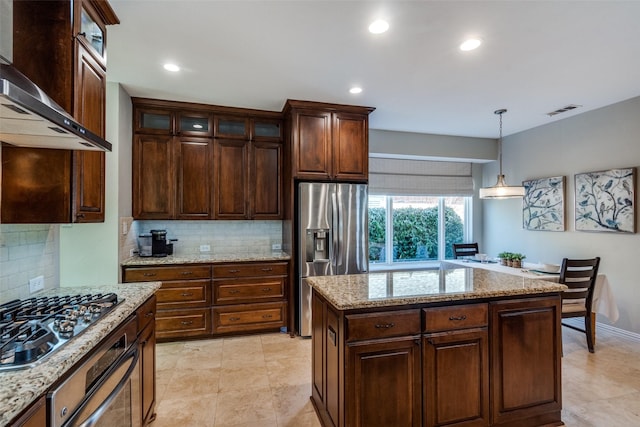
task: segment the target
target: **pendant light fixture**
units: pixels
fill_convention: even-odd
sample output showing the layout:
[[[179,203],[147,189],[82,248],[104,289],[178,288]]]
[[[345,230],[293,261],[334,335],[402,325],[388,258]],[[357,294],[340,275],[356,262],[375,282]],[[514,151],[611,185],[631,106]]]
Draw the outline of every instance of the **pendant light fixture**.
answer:
[[[506,184],[504,176],[502,172],[502,115],[508,111],[505,109],[500,109],[493,112],[500,117],[499,124],[500,122],[498,145],[499,173],[497,177],[497,182],[494,186],[486,188],[480,188],[479,195],[481,199],[496,199],[517,198],[525,196],[525,189],[521,186],[509,186]]]

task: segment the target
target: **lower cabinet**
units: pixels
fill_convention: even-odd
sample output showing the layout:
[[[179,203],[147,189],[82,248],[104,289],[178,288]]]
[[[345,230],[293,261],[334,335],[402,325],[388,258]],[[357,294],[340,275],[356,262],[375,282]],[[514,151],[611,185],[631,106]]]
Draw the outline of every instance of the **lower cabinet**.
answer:
[[[288,261],[255,262],[220,264],[207,264],[131,267],[123,267],[123,282],[162,281],[162,286],[157,292],[157,312],[155,317],[156,337],[164,341],[192,338],[202,338],[225,334],[277,331],[287,324],[287,302],[286,297],[288,266]]]
[[[563,426],[561,419],[560,322],[560,299],[558,295],[435,307],[425,304],[409,307],[386,307],[364,310],[340,310],[314,292],[313,296],[312,375],[312,402],[324,427],[342,427],[390,426],[461,427],[497,426],[508,427]]]
[[[41,396],[37,401],[27,408],[23,415],[9,424],[10,427],[43,427],[47,426],[47,421],[46,400],[45,396]]]
[[[146,425],[155,420],[156,384],[156,343],[155,326],[156,298],[154,295],[137,310],[138,324],[138,338],[140,355],[141,377],[141,400],[143,425]]]

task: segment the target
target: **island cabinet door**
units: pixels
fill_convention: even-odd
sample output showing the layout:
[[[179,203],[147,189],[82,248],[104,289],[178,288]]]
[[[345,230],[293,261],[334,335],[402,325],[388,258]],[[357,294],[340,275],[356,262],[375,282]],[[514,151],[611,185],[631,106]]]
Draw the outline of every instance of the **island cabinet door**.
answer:
[[[560,416],[561,406],[561,309],[559,296],[553,296],[491,303],[490,311],[491,367],[491,400],[493,425],[526,427],[544,425],[562,425]]]
[[[351,343],[347,345],[347,363],[345,385],[345,418],[347,427],[367,427],[378,426],[415,427],[421,425],[421,393],[420,338],[409,336]]]
[[[428,427],[438,426],[479,427],[489,425],[489,382],[488,333],[486,327],[452,332],[445,332],[423,335],[423,375],[424,425]]]

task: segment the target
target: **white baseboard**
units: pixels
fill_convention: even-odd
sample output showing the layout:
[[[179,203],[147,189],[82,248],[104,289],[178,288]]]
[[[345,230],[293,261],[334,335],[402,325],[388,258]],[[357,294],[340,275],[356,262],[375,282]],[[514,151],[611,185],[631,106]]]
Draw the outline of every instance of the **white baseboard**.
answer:
[[[628,339],[636,342],[640,342],[640,334],[629,331],[622,329],[606,324],[596,322],[596,329],[602,329],[614,335]]]
[[[609,333],[616,336],[631,340],[631,341],[640,342],[640,334],[629,331],[612,326],[607,324],[601,323],[596,321],[596,330],[605,330]],[[583,318],[570,318],[566,319],[562,319],[562,322],[580,327],[580,328],[584,328],[584,322]],[[596,340],[597,338],[597,331],[596,333]]]

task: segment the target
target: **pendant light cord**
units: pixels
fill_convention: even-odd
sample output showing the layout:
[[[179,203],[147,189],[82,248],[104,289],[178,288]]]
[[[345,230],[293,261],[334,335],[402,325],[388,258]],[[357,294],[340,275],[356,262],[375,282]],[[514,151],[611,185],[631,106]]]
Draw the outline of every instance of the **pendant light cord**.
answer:
[[[495,114],[499,115],[499,133],[498,146],[499,168],[499,174],[502,175],[502,120],[502,115],[508,110],[504,109],[501,109],[494,111],[494,115]]]

